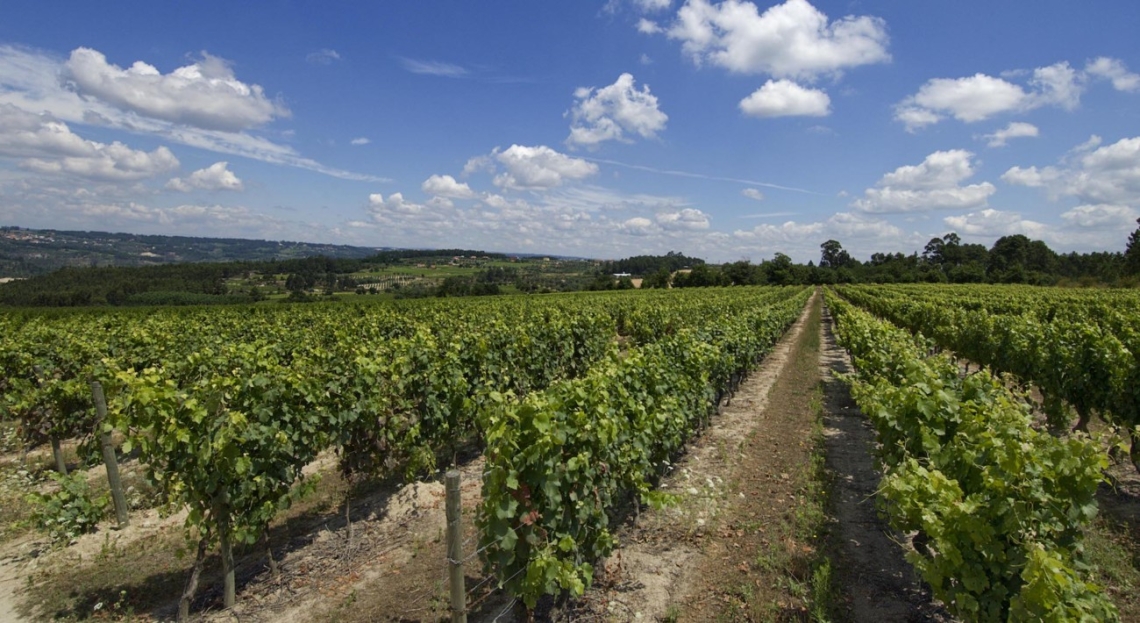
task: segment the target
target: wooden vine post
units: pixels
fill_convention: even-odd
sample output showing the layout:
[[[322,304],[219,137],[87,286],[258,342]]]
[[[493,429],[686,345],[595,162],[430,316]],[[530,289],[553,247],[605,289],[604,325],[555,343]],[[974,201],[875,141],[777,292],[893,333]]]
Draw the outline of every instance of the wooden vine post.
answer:
[[[54,459],[56,463],[57,470],[61,475],[66,476],[68,475],[66,464],[62,450],[60,441],[58,437],[53,434],[50,438],[50,442]]]
[[[236,588],[232,541],[229,501],[229,495],[224,492],[215,499],[214,510],[220,538],[220,550],[224,579],[224,607],[228,609],[232,608],[236,600]]]
[[[101,382],[92,379],[91,386],[93,399],[97,414],[97,426],[100,430],[100,440],[104,462],[115,508],[117,522],[120,529],[129,526],[128,508],[120,477],[115,450],[110,432],[103,429],[107,416],[107,406]]]
[[[445,480],[446,495],[447,551],[449,575],[451,618],[452,623],[467,623],[466,605],[466,593],[464,576],[461,519],[460,476],[459,471],[451,470],[446,473]]]

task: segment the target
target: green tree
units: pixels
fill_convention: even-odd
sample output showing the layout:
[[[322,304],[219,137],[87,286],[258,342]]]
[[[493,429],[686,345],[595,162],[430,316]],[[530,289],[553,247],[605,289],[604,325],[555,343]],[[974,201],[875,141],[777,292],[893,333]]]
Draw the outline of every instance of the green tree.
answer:
[[[671,274],[669,270],[663,267],[643,279],[642,288],[655,288],[664,289],[670,287],[671,279]]]
[[[791,285],[798,282],[797,275],[790,257],[782,253],[776,253],[774,259],[765,263],[768,280],[770,283],[778,285]]]
[[[1128,240],[1125,254],[1126,268],[1126,272],[1133,275],[1140,274],[1140,226],[1136,230],[1131,233]],[[1136,223],[1140,224],[1140,218],[1138,218]]]
[[[853,260],[846,250],[844,250],[839,242],[835,240],[829,240],[821,244],[821,258],[820,267],[837,269],[852,264]]]

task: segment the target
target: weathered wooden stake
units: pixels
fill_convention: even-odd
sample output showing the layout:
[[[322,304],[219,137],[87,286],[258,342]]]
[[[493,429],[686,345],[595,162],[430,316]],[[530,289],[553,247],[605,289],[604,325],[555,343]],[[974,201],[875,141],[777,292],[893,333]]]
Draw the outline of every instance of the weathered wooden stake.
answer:
[[[215,511],[217,515],[220,541],[220,546],[224,579],[224,608],[229,609],[235,605],[236,597],[235,576],[230,524],[229,507],[223,502],[215,504]]]
[[[52,436],[50,440],[53,456],[55,460],[58,472],[62,475],[66,476],[68,473],[61,446],[60,441],[57,437]]]
[[[447,554],[449,566],[450,601],[452,623],[466,623],[466,593],[463,566],[463,557],[461,519],[460,476],[458,471],[452,470],[447,472],[445,479],[447,532]]]
[[[115,450],[110,433],[102,430],[107,416],[107,407],[103,389],[99,381],[93,380],[91,384],[93,398],[97,414],[97,426],[100,430],[100,439],[103,457],[116,513],[117,522],[120,529],[128,526],[129,522],[128,508],[120,477]]]

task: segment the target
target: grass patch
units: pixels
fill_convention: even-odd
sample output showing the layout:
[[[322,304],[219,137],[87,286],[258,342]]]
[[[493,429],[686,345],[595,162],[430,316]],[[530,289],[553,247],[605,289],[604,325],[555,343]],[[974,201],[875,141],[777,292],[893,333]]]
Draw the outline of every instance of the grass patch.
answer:
[[[1140,541],[1137,536],[1131,534],[1127,524],[1116,522],[1102,515],[1095,520],[1085,533],[1084,545],[1086,561],[1094,568],[1093,581],[1103,587],[1119,610],[1122,621],[1140,621]]]

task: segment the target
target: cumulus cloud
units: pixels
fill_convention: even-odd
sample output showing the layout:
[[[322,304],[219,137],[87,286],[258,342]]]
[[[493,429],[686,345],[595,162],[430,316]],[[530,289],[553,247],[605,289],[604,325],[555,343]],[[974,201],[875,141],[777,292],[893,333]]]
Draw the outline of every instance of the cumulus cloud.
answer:
[[[1115,90],[1130,92],[1140,90],[1140,75],[1128,71],[1124,63],[1118,59],[1106,57],[1100,57],[1086,64],[1085,72],[1089,75],[1098,78],[1110,80]]]
[[[980,73],[970,77],[955,79],[936,78],[925,83],[916,94],[906,99],[897,109],[896,118],[906,124],[909,130],[939,121],[944,113],[966,122],[980,121],[998,113],[1021,109],[1030,97],[1020,86]]]
[[[229,131],[201,128],[152,117],[145,117],[134,111],[95,97],[80,94],[74,84],[67,86],[59,78],[67,74],[66,63],[49,54],[10,45],[0,45],[0,104],[10,104],[26,111],[45,112],[64,122],[100,125],[137,134],[156,136],[164,140],[218,153],[237,155],[266,162],[305,169],[343,179],[366,181],[388,181],[378,176],[357,173],[329,167],[299,154],[293,148],[244,131]]]
[[[709,229],[710,223],[708,215],[698,209],[690,208],[686,208],[678,211],[663,212],[656,215],[656,221],[662,228],[672,230],[699,231]]]
[[[697,64],[710,63],[735,73],[752,74],[769,74],[778,78],[813,79],[821,75],[836,75],[851,67],[889,61],[887,28],[883,19],[867,16],[849,16],[833,21],[805,0],[787,0],[760,13],[755,3],[741,0],[728,0],[715,4],[702,0],[690,0],[678,11],[676,21],[668,30],[668,37],[682,42],[683,51]]]
[[[516,144],[505,150],[496,149],[489,155],[472,158],[464,167],[464,173],[468,174],[481,170],[497,173],[492,182],[500,188],[512,190],[529,189],[548,189],[560,186],[567,181],[583,179],[598,173],[598,165],[585,160],[568,156],[546,146],[524,146]]]
[[[1089,204],[1140,205],[1140,136],[1120,140],[1113,144],[1099,147],[1099,140],[1086,143],[1074,150],[1075,160],[1057,166],[1035,167],[1012,167],[1002,176],[1002,180],[1011,184],[1044,188],[1051,198],[1071,196]]]
[[[872,213],[891,213],[924,211],[938,209],[968,209],[986,206],[987,198],[997,190],[988,182],[963,186],[963,182],[974,175],[973,153],[963,150],[937,151],[926,157],[921,164],[903,166],[883,176],[874,188],[867,189],[863,198],[855,201],[850,205],[862,211]]]
[[[643,217],[633,217],[619,224],[618,230],[625,234],[637,236],[647,236],[655,232],[656,228],[654,224],[650,219]]]
[[[634,4],[643,11],[648,12],[659,11],[667,9],[671,6],[673,0],[634,0]]]
[[[658,107],[658,98],[650,93],[649,85],[643,85],[641,89],[636,88],[634,76],[623,72],[612,85],[600,88],[583,87],[576,90],[574,96],[577,101],[568,113],[571,118],[571,132],[565,143],[572,146],[595,146],[607,140],[630,142],[629,135],[633,134],[646,138],[651,138],[664,129],[668,118]]]
[[[328,65],[335,61],[340,60],[340,56],[339,53],[331,49],[322,49],[309,53],[306,57],[307,62],[314,65]]]
[[[1045,236],[1049,229],[1045,224],[1035,221],[1023,219],[1020,213],[988,208],[962,215],[945,217],[943,221],[958,234],[965,235],[992,238],[1019,234],[1039,239]]]
[[[203,52],[200,60],[163,75],[153,66],[139,60],[126,70],[109,63],[103,54],[95,50],[81,47],[73,51],[64,66],[64,76],[82,95],[96,98],[117,107],[143,116],[210,130],[237,131],[264,124],[276,118],[289,116],[289,112],[284,106],[266,97],[261,86],[243,83],[236,78],[228,61]]]
[[[664,29],[656,22],[642,17],[637,23],[636,27],[639,32],[645,34],[656,34],[664,31]]]
[[[1052,247],[1091,251],[1103,251],[1106,247],[1106,241],[1118,241],[1121,247],[1128,232],[1135,228],[1135,220],[1140,212],[1128,206],[1109,204],[1087,204],[1078,206],[1062,213],[1059,224],[1045,223],[1028,218],[1016,211],[1006,211],[987,208],[961,215],[950,216],[943,219],[948,228],[967,238],[971,238],[988,244],[998,237],[1019,234],[1044,241]]]
[[[1035,125],[1024,122],[1010,122],[1006,127],[991,134],[983,135],[986,140],[989,147],[998,147],[1005,146],[1010,138],[1035,137],[1039,136],[1039,130]]]
[[[474,191],[470,188],[468,184],[459,182],[450,175],[433,175],[422,183],[421,188],[424,192],[433,196],[460,199],[470,199],[475,197]]]
[[[1084,89],[1084,78],[1066,62],[1061,62],[1049,66],[1035,69],[1030,83],[1038,89],[1031,102],[1031,106],[1055,105],[1069,111],[1073,110],[1079,106],[1081,95]]]
[[[1102,204],[1091,205],[1085,204],[1073,208],[1061,214],[1061,218],[1069,225],[1085,228],[1106,228],[1110,229],[1123,228],[1127,230],[1135,224],[1140,213],[1137,209],[1124,205]]]
[[[752,199],[756,201],[761,201],[764,199],[764,195],[758,190],[754,188],[746,188],[741,191],[742,195],[748,198]]]
[[[895,107],[895,118],[911,131],[936,123],[948,116],[967,123],[977,122],[999,114],[1026,111],[1046,106],[1054,106],[1070,111],[1077,108],[1088,83],[1093,79],[1109,79],[1117,90],[1128,91],[1140,89],[1140,75],[1129,73],[1121,60],[1101,57],[1088,63],[1082,72],[1064,61],[1032,70],[1026,85],[1019,85],[1006,79],[978,73],[973,76],[958,78],[934,78],[922,85],[917,93],[906,98]],[[1013,79],[1026,72],[1014,71],[1002,74]]]
[[[189,192],[193,190],[206,190],[213,191],[217,190],[240,191],[244,189],[243,183],[234,173],[228,170],[228,162],[222,161],[196,171],[186,178],[173,178],[166,185],[167,189],[183,192]]]
[[[22,168],[42,173],[65,173],[96,180],[113,181],[131,181],[153,177],[176,169],[179,165],[177,158],[165,147],[159,147],[150,152],[135,150],[117,141],[109,144],[86,140],[72,132],[68,125],[49,116],[30,113],[10,104],[0,104],[0,156],[23,158],[20,164]]]
[[[830,112],[830,98],[824,91],[803,87],[789,80],[783,79],[775,81],[769,80],[760,88],[739,103],[740,109],[746,114],[757,117],[808,116],[827,116]]]
[[[778,251],[789,254],[800,261],[819,258],[819,242],[829,239],[841,240],[845,248],[854,254],[868,254],[885,249],[896,249],[910,245],[921,246],[923,236],[916,233],[909,233],[881,218],[859,213],[841,212],[822,220],[807,222],[787,221],[781,224],[760,224],[750,229],[736,230],[732,233],[732,239],[740,251],[760,249],[770,254]]]
[[[374,217],[382,216],[388,213],[409,214],[415,215],[425,211],[425,206],[405,200],[402,193],[397,192],[389,195],[387,200],[379,193],[374,193],[369,195],[369,208]]]

